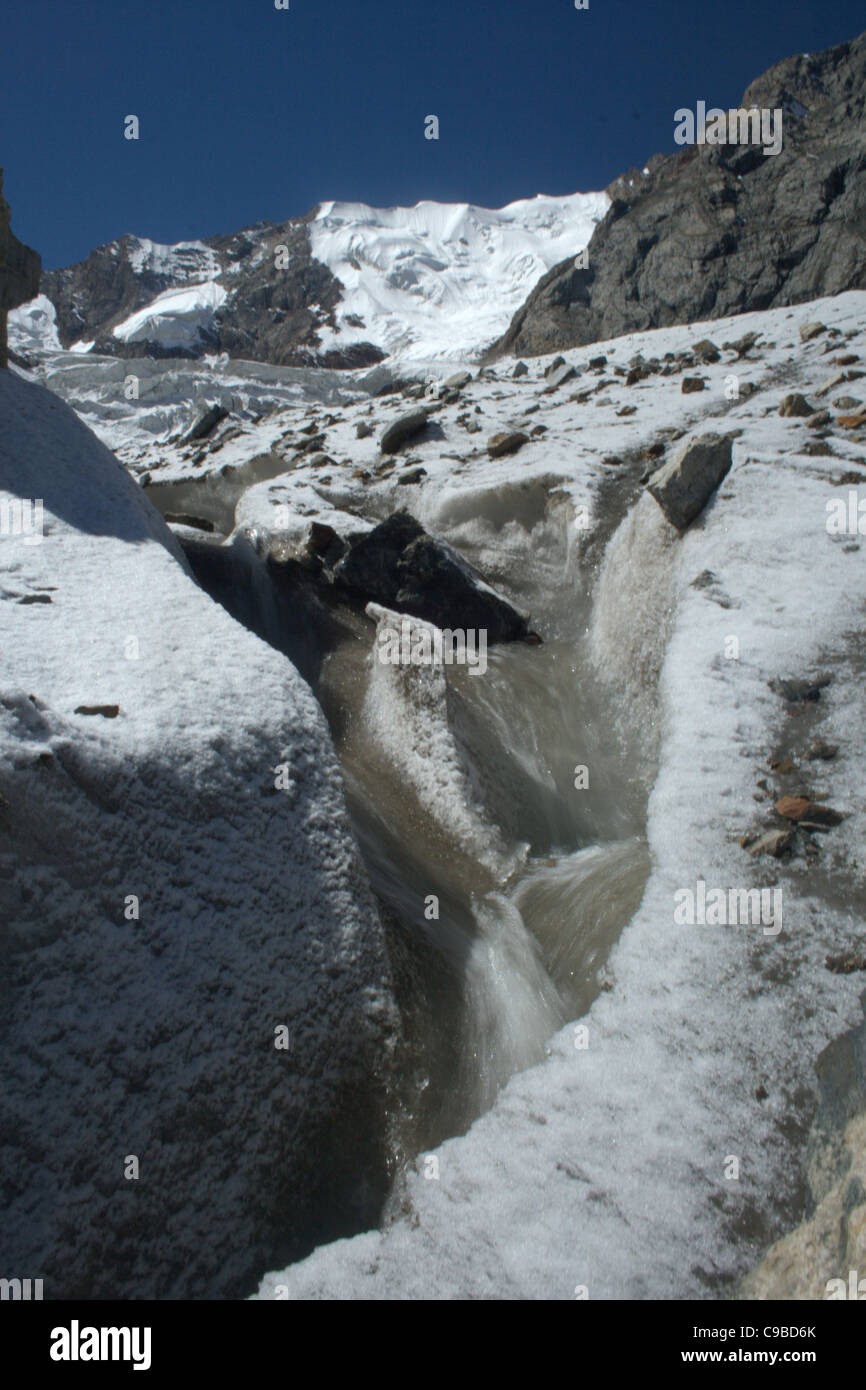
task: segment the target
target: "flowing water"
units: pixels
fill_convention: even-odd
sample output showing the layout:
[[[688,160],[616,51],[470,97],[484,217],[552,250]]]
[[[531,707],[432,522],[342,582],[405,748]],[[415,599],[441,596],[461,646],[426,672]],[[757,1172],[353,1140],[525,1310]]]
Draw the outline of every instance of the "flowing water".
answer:
[[[575,560],[566,507],[524,496],[517,513],[491,494],[490,514],[438,520],[435,527],[519,606],[530,610],[544,643],[492,646],[484,674],[459,666],[390,666],[375,660],[375,624],[350,609],[325,610],[312,593],[282,592],[249,546],[195,546],[188,551],[199,580],[241,620],[291,656],[313,687],[329,721],[344,774],[347,802],[372,885],[380,902],[403,1025],[402,1068],[395,1099],[392,1164],[466,1129],[513,1073],[542,1061],[547,1041],[561,1026],[584,1015],[603,983],[608,952],[639,904],[649,868],[644,830],[647,788],[640,747],[630,743],[628,721],[611,717],[611,694],[598,681],[592,639],[592,569]]]

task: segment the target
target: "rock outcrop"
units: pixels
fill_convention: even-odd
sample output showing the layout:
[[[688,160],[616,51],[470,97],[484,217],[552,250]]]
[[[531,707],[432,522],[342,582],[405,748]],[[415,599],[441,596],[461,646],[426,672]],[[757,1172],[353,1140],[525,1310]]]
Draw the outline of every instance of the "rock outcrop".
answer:
[[[2,169],[0,169],[0,368],[8,367],[7,348],[7,318],[9,310],[29,301],[39,293],[41,259],[37,253],[21,242],[12,234],[10,226],[10,209],[3,196],[2,189]]]
[[[642,170],[631,170],[607,188],[613,204],[589,243],[587,268],[578,268],[572,256],[546,273],[487,356],[544,354],[652,328],[804,302],[818,297],[866,287],[866,244],[861,229],[866,215],[866,34],[817,54],[788,57],[750,85],[741,106],[783,111],[783,139],[780,153],[766,156],[760,144],[690,145],[672,155],[655,155]]]
[[[342,286],[329,269],[312,255],[308,225],[315,209],[305,217],[277,224],[265,222],[230,235],[221,235],[166,248],[129,234],[96,249],[82,262],[43,274],[40,288],[56,307],[58,335],[63,348],[83,339],[94,343],[94,352],[126,357],[196,357],[205,352],[226,352],[233,357],[291,366],[355,367],[377,363],[385,354],[370,343],[358,343],[342,352],[320,350],[318,330],[333,327],[333,313],[342,296]],[[218,277],[227,294],[198,332],[186,342],[167,343],[149,335],[146,322],[130,337],[116,338],[113,331],[166,292],[204,285]]]

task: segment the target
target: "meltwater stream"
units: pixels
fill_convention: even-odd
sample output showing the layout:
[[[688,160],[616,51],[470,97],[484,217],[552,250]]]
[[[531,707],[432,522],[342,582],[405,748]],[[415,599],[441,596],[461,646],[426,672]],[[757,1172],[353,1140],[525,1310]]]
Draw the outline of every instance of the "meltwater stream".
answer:
[[[491,493],[491,515],[480,498],[474,516],[430,524],[531,617],[544,643],[490,646],[484,674],[458,666],[390,666],[376,661],[375,622],[349,607],[325,608],[311,592],[282,591],[251,545],[189,544],[188,555],[199,581],[237,617],[291,657],[311,684],[328,719],[344,774],[347,802],[385,927],[395,990],[403,1025],[390,1146],[392,1167],[468,1128],[513,1073],[542,1061],[547,1041],[560,1027],[582,1016],[604,984],[607,954],[639,904],[649,867],[644,832],[647,788],[639,747],[630,745],[627,721],[612,717],[610,692],[596,678],[591,633],[593,575],[579,565],[569,544],[569,509],[543,496],[517,516]]]
[[[321,666],[315,689],[330,722],[346,780],[347,798],[372,883],[383,905],[407,1047],[397,1127],[400,1152],[418,1152],[466,1129],[491,1103],[511,1074],[539,1062],[554,1031],[585,1013],[601,987],[608,951],[639,904],[649,866],[643,833],[647,790],[637,770],[638,758],[609,712],[610,695],[594,677],[589,642],[590,610],[589,577],[568,559],[567,522],[563,509],[547,510],[527,527],[483,520],[435,528],[532,616],[543,645],[507,644],[489,648],[486,672],[471,674],[465,666],[390,666],[377,662],[372,622],[361,615],[345,615],[342,636]]]

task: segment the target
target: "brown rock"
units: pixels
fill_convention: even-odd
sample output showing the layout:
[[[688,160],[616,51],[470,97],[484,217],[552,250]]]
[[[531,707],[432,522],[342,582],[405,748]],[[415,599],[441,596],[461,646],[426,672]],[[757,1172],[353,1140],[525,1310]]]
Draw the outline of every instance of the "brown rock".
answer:
[[[497,458],[512,455],[519,451],[528,440],[528,436],[521,432],[513,432],[509,433],[500,433],[491,437],[487,445],[487,452],[491,458]]]
[[[814,406],[810,405],[804,396],[798,393],[793,393],[784,397],[779,406],[779,415],[785,417],[808,417],[815,414]]]
[[[826,331],[826,326],[816,320],[809,323],[801,325],[799,332],[801,341],[805,343],[811,341],[822,333]]]
[[[702,391],[706,388],[706,384],[703,378],[693,377],[684,377],[682,383],[681,390],[683,394],[695,393]]]

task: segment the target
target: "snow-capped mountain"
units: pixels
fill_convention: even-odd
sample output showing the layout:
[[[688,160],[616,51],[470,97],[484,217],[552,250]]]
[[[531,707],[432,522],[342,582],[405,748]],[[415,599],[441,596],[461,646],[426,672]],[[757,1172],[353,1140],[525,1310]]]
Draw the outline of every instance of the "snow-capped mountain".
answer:
[[[196,357],[212,352],[279,365],[364,366],[396,353],[415,360],[475,356],[501,333],[539,279],[555,264],[584,248],[610,203],[605,192],[558,197],[540,195],[494,210],[463,204],[418,203],[414,208],[377,209],[363,204],[325,202],[306,217],[279,224],[263,223],[235,234],[166,246],[130,234],[95,250],[83,263],[43,274],[40,299],[15,312],[10,322],[10,346],[19,353],[62,348],[111,356]]]

